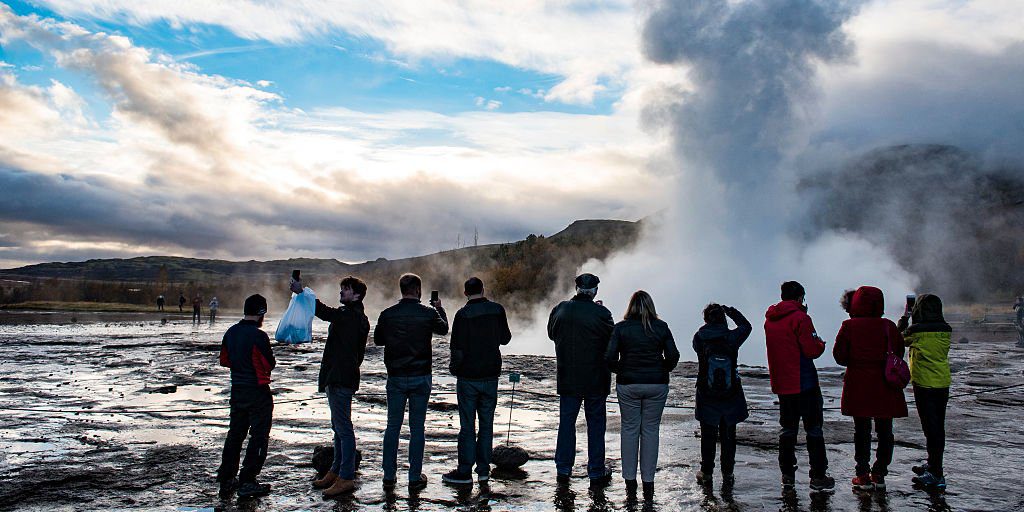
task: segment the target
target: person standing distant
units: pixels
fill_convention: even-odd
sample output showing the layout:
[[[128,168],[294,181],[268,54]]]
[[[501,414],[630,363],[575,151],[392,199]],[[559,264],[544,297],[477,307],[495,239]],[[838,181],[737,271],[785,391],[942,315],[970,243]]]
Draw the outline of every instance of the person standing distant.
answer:
[[[447,317],[440,300],[430,302],[430,307],[421,304],[421,277],[407,272],[399,281],[402,299],[380,313],[374,334],[375,345],[384,347],[384,360],[388,376],[386,387],[387,397],[387,424],[383,441],[383,486],[386,491],[394,490],[397,474],[397,455],[400,430],[407,403],[409,408],[409,490],[413,492],[421,490],[427,486],[426,476],[421,472],[425,440],[424,426],[427,406],[432,387],[432,336],[448,334],[449,327]]]
[[[810,462],[810,485],[813,490],[834,489],[834,479],[827,474],[828,463],[822,427],[823,423],[823,401],[816,369],[813,361],[824,353],[825,343],[818,335],[808,314],[803,286],[795,281],[787,281],[781,285],[781,301],[767,309],[765,325],[767,357],[772,391],[779,397],[781,433],[779,439],[779,459],[783,486],[789,488],[795,486],[797,432],[802,418],[807,438],[807,446]]]
[[[157,302],[158,311],[163,312],[164,310],[165,303],[165,299],[164,295],[159,295],[156,302]]]
[[[478,277],[472,277],[464,283],[464,293],[469,301],[456,314],[453,320],[450,341],[450,372],[457,377],[457,392],[460,420],[460,431],[458,439],[458,467],[442,476],[443,482],[455,484],[471,484],[474,462],[479,483],[489,481],[493,436],[493,423],[497,399],[498,380],[501,373],[502,362],[500,346],[508,344],[511,338],[506,312],[500,304],[488,300],[484,295],[484,284]],[[474,426],[479,416],[479,432]]]
[[[183,312],[183,308],[187,301],[183,293],[180,293],[178,301],[179,312]]]
[[[200,296],[196,295],[193,299],[192,303],[193,309],[193,322],[198,324],[201,320],[201,308],[202,300]]]
[[[231,369],[230,420],[229,429],[224,445],[221,464],[218,470],[221,497],[227,499],[237,487],[239,498],[265,495],[270,492],[270,485],[257,483],[257,479],[266,459],[274,403],[270,388],[270,375],[276,363],[270,344],[269,336],[261,329],[267,308],[266,298],[256,294],[247,298],[244,303],[244,316],[242,320],[228,329],[223,338],[219,359],[220,365]],[[239,462],[242,445],[248,434],[250,439],[240,473]]]
[[[593,274],[585,273],[576,277],[576,295],[571,299],[560,303],[551,312],[547,326],[548,335],[555,345],[557,368],[557,392],[560,396],[559,427],[556,445],[555,459],[558,483],[565,484],[570,481],[576,450],[576,420],[583,405],[587,422],[588,454],[587,469],[592,488],[603,488],[610,484],[612,472],[605,465],[606,403],[610,390],[611,375],[605,357],[614,323],[610,311],[594,300],[598,290],[599,278]]]
[[[1018,296],[1016,300],[1013,308],[1015,312],[1014,322],[1016,330],[1018,334],[1018,338],[1017,347],[1024,347],[1024,296]]]
[[[215,295],[211,300],[209,304],[209,318],[211,325],[215,322],[219,307],[219,301]]]

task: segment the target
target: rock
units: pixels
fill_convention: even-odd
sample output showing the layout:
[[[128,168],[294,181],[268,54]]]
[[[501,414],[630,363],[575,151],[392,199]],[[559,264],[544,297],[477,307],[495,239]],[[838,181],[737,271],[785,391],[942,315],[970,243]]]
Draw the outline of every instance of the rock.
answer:
[[[970,342],[969,341],[967,337],[961,337],[958,341],[958,343],[962,344],[966,344]]]
[[[315,469],[317,473],[317,478],[320,478],[329,471],[333,463],[334,457],[334,448],[332,444],[315,447],[311,461],[311,464]],[[355,471],[359,471],[361,460],[361,451],[356,448],[355,455]]]
[[[177,391],[177,385],[166,385],[168,386],[163,386],[152,388],[146,388],[145,391],[149,393],[171,394]]]
[[[501,445],[494,448],[492,454],[492,463],[499,468],[505,470],[519,468],[529,461],[530,457],[529,453],[524,449],[517,446],[507,446]]]

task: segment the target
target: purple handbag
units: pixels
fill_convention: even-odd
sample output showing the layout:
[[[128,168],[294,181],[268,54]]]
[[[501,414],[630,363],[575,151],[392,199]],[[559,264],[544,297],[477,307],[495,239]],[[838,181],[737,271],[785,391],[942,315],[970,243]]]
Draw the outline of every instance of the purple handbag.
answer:
[[[903,390],[909,383],[911,379],[909,365],[899,356],[894,353],[887,326],[886,327],[887,351],[885,361],[885,368],[884,372],[887,383],[894,389]]]

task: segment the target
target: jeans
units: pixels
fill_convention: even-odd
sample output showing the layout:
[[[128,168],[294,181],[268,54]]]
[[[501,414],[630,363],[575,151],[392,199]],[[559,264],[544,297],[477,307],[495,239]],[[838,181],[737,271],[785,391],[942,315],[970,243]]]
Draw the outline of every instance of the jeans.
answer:
[[[387,424],[383,441],[383,460],[384,480],[395,480],[397,472],[397,456],[400,432],[407,402],[409,406],[409,422],[410,438],[408,451],[409,475],[409,482],[420,480],[425,440],[424,427],[427,407],[432,387],[432,379],[430,375],[423,376],[389,376],[386,383],[387,401]]]
[[[587,470],[590,478],[598,478],[605,475],[605,454],[606,408],[607,395],[590,396],[586,397],[562,395],[560,397],[559,425],[556,445],[555,460],[557,473],[561,475],[570,475],[575,458],[576,450],[576,422],[581,406],[583,406],[587,424],[588,450],[588,459]]]
[[[721,474],[726,475],[732,475],[734,470],[736,447],[736,424],[728,425],[724,419],[718,425],[707,423],[700,423],[701,435],[701,471],[706,475],[712,474],[715,466],[716,444],[720,441],[722,447],[721,456]]]
[[[869,466],[870,459],[872,418],[854,418],[855,428],[855,434],[854,438],[856,467],[855,471],[857,475],[865,475],[869,473],[880,476],[888,475],[887,467],[892,462],[894,450],[893,419],[889,418],[874,418],[875,429],[878,439],[878,445],[876,451],[876,459],[873,466]]]
[[[642,481],[649,483],[654,482],[659,450],[659,434],[661,419],[668,392],[668,384],[620,384],[616,386],[621,420],[620,436],[623,478],[627,480],[635,480],[639,461]]]
[[[334,458],[330,471],[345,480],[353,480],[355,476],[355,460],[356,440],[351,419],[351,404],[354,391],[348,388],[333,385],[326,388],[331,415],[331,424],[333,432]]]
[[[458,379],[456,386],[460,419],[460,430],[458,440],[458,471],[462,474],[469,474],[475,462],[477,475],[489,476],[493,442],[493,423],[497,400],[498,380],[474,380]],[[479,430],[475,429],[477,418],[479,422]]]
[[[266,460],[272,419],[273,399],[268,387],[233,386],[231,390],[229,431],[223,448],[221,465],[218,471],[218,480],[222,482],[231,481],[237,474],[240,483],[255,482]],[[240,474],[238,470],[242,445],[247,435],[250,436]]]
[[[823,423],[823,400],[820,387],[816,386],[797,394],[779,395],[780,421],[781,430],[779,440],[780,447],[779,456],[780,471],[785,475],[794,475],[797,468],[795,451],[800,420],[802,419],[807,438],[807,446],[810,464],[809,476],[814,479],[826,476],[828,464],[822,427]]]
[[[936,476],[943,476],[943,456],[945,441],[945,430],[944,426],[946,409],[949,397],[949,388],[926,388],[915,385],[913,388],[916,406],[926,440],[928,459],[929,472]]]

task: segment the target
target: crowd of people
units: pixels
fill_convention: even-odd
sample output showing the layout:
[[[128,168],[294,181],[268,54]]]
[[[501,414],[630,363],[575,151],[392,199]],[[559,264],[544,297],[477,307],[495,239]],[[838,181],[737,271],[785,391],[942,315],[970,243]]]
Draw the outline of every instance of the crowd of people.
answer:
[[[622,321],[615,322],[611,312],[596,298],[600,280],[590,273],[575,278],[576,295],[552,308],[546,329],[556,351],[559,422],[554,459],[559,486],[570,483],[576,454],[576,422],[582,407],[587,425],[587,472],[592,489],[612,484],[612,470],[605,465],[606,406],[614,372],[620,416],[621,470],[628,494],[639,491],[638,472],[644,498],[652,500],[658,460],[661,418],[669,391],[669,379],[681,356],[668,324],[659,318],[652,296],[641,289],[632,295]],[[432,338],[450,333],[450,373],[455,376],[460,422],[457,466],[440,478],[454,485],[487,482],[490,477],[494,415],[502,366],[501,347],[512,339],[504,307],[486,298],[482,281],[474,276],[463,284],[467,301],[451,321],[437,295],[423,305],[421,278],[407,273],[398,281],[402,299],[379,314],[372,343],[383,348],[387,379],[387,422],[383,440],[383,488],[390,492],[397,485],[399,433],[408,410],[408,487],[411,493],[427,487],[428,478],[422,471],[425,417],[432,388]],[[839,303],[850,314],[839,330],[832,351],[836,363],[846,367],[840,412],[854,419],[856,468],[850,484],[859,491],[883,491],[894,448],[893,420],[909,415],[903,389],[910,382],[927,444],[927,461],[913,467],[915,484],[931,489],[945,489],[943,466],[945,413],[951,380],[948,359],[951,332],[937,295],[920,295],[896,323],[884,317],[884,295],[879,288],[865,286],[844,292]],[[764,326],[771,391],[778,396],[778,459],[783,487],[795,487],[797,434],[802,421],[810,465],[809,484],[814,491],[833,489],[836,481],[829,475],[823,419],[823,398],[814,361],[827,349],[807,312],[804,287],[796,281],[782,283],[779,302],[766,309]],[[256,481],[266,457],[273,403],[269,386],[275,362],[268,335],[260,329],[268,306],[262,295],[246,298],[243,319],[225,332],[219,362],[231,370],[230,424],[218,474],[221,497],[269,494],[271,485]],[[737,367],[740,348],[752,332],[751,322],[735,307],[712,303],[703,308],[704,325],[694,333],[691,344],[698,358],[695,413],[700,425],[700,464],[694,478],[703,486],[713,484],[717,447],[722,484],[734,484],[737,425],[750,415]],[[311,483],[330,499],[356,489],[356,437],[351,418],[352,398],[357,391],[370,327],[362,302],[368,288],[362,280],[351,276],[341,279],[338,308],[316,301],[315,316],[329,323],[318,381],[320,391],[326,393],[334,436],[334,460],[329,472]],[[879,439],[871,464],[872,425]],[[242,444],[247,434],[250,440],[239,472]],[[290,290],[301,294],[302,283],[293,279]]]

